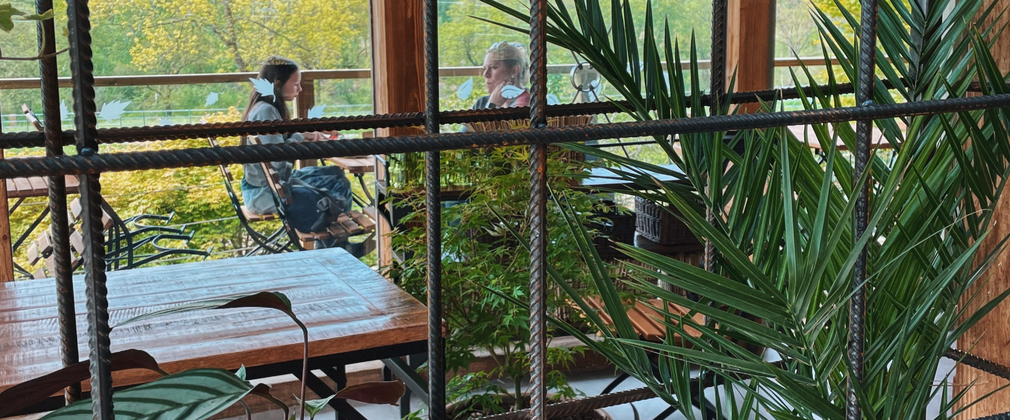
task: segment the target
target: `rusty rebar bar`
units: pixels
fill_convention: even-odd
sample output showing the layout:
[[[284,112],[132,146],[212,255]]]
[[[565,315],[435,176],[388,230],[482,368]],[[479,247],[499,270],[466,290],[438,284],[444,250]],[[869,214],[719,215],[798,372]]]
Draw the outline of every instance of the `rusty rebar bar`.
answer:
[[[862,416],[856,389],[862,385],[864,359],[866,283],[868,277],[867,268],[867,248],[863,245],[856,260],[854,268],[853,294],[850,299],[848,360],[850,372],[848,376],[846,395],[846,420],[861,420]],[[869,108],[873,105],[873,92],[875,73],[877,0],[863,0],[861,11],[859,68],[856,98],[858,107]],[[854,179],[858,181],[868,168],[870,155],[872,127],[873,120],[860,118],[857,122]],[[854,213],[854,242],[859,243],[866,231],[869,220],[869,206],[870,182],[868,178],[860,185],[854,186],[859,190]]]
[[[72,276],[66,194],[65,176],[49,176],[48,181],[48,192],[53,250],[54,273],[50,273],[56,279],[58,318],[60,330],[61,356],[64,367],[78,363],[80,359],[78,348],[77,327],[73,280]],[[58,75],[55,39],[55,25],[52,19],[37,21],[38,44],[40,52],[45,57],[39,61],[46,155],[51,157],[64,155],[61,141],[62,125],[60,114]],[[69,404],[81,398],[81,384],[70,385],[65,391],[65,401]],[[53,9],[53,0],[36,0],[36,12],[41,14]]]
[[[442,334],[442,315],[443,309],[442,291],[441,211],[440,184],[440,151],[428,151],[425,156],[426,180],[427,285],[428,289],[428,365],[429,369],[428,404],[429,420],[443,420],[446,416],[445,361],[445,340]],[[426,103],[425,112],[425,126],[427,134],[439,134],[439,115],[438,36],[438,6],[436,0],[425,0],[424,6]]]

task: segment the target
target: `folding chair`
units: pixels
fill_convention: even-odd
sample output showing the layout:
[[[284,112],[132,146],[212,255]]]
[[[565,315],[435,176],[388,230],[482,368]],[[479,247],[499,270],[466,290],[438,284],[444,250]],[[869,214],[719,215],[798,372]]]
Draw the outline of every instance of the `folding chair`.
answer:
[[[311,249],[310,245],[317,241],[346,238],[362,235],[371,234],[365,241],[366,253],[370,252],[369,244],[373,245],[375,226],[374,220],[359,211],[353,210],[343,214],[323,232],[302,232],[293,228],[287,223],[285,209],[286,205],[291,203],[292,197],[288,197],[281,186],[280,178],[269,162],[260,162],[261,167],[265,174],[268,186],[273,194],[278,212],[277,216],[281,219],[292,242],[301,249]],[[262,144],[257,136],[249,136],[247,140],[249,144],[256,145]]]
[[[219,165],[220,170],[228,196],[240,224],[256,245],[255,248],[244,254],[244,256],[250,256],[262,253],[271,254],[297,250],[297,246],[285,235],[285,228],[283,224],[278,228],[266,233],[253,228],[252,223],[263,222],[277,220],[277,216],[273,214],[262,215],[253,212],[244,206],[235,191],[233,185],[235,179],[227,165]],[[207,138],[211,147],[221,147],[215,138]]]

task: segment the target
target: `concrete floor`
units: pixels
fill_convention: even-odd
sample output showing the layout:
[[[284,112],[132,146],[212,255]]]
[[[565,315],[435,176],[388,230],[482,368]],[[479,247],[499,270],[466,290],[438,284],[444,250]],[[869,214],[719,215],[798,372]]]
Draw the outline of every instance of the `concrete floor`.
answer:
[[[606,408],[607,412],[616,420],[635,419],[634,409],[637,410],[640,420],[653,419],[669,406],[659,398],[654,398],[647,400]],[[598,395],[615,377],[612,371],[596,371],[584,373],[574,373],[569,376],[570,383],[577,389],[589,396]],[[353,406],[367,418],[377,420],[391,420],[399,418],[399,407],[386,405],[371,405],[353,402]],[[284,420],[280,410],[270,412],[258,413],[252,417],[256,420]],[[618,387],[616,391],[638,388],[643,386],[639,381],[629,378]],[[944,374],[953,368],[953,362],[947,359],[942,359],[937,379],[938,383]],[[928,410],[926,418],[935,418],[939,409],[939,401],[933,401]],[[331,408],[320,413],[316,418],[321,420],[333,418],[334,413]],[[686,416],[678,412],[670,416],[669,420],[685,420]],[[412,401],[411,407],[415,410],[422,406],[415,396]],[[709,397],[713,396],[714,390],[708,390]],[[695,414],[700,415],[699,411],[695,408]],[[241,417],[227,420],[241,420]]]

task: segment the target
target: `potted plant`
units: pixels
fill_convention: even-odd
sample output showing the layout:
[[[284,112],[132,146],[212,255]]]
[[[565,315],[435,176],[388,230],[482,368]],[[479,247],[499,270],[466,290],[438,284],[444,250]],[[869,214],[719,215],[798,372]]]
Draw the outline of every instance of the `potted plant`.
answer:
[[[528,309],[511,305],[506,297],[524,300],[529,296],[529,253],[521,243],[528,241],[529,150],[522,147],[498,147],[468,153],[469,164],[449,166],[449,170],[465,171],[472,184],[465,193],[466,198],[442,209],[443,289],[447,371],[454,374],[448,382],[449,400],[454,403],[448,412],[456,418],[502,412],[523,407],[528,401],[522,382],[530,374]],[[419,210],[407,216],[405,224],[412,227],[392,237],[394,250],[409,257],[390,268],[389,274],[399,280],[401,287],[420,299],[427,294],[423,197],[409,204]],[[585,265],[577,255],[570,233],[560,227],[564,224],[556,206],[552,205],[548,216],[549,240],[553,245],[549,257],[568,280],[585,278]],[[595,206],[591,196],[572,192],[567,174],[578,173],[583,164],[559,160],[560,150],[549,159],[549,182],[552,189],[573,193],[574,208],[581,212],[589,212]],[[547,377],[550,389],[557,398],[573,398],[577,392],[567,384],[562,370],[570,365],[581,349],[549,348],[548,361],[553,368]],[[493,362],[488,371],[467,372],[479,352],[487,354]],[[566,306],[559,294],[552,292],[549,303],[554,309]],[[474,165],[488,170],[475,171]]]
[[[852,226],[856,179],[852,164],[836,144],[843,143],[852,151],[856,137],[851,124],[813,125],[813,137],[826,148],[822,163],[803,140],[780,128],[742,131],[735,138],[745,143],[742,152],[723,146],[718,133],[680,135],[682,154],[675,153],[665,138],[656,139],[683,173],[610,154],[596,153],[627,168],[629,180],[648,170],[677,177],[693,189],[654,184],[645,197],[674,206],[697,237],[712,241],[717,251],[717,269],[714,273],[633,247],[623,247],[625,254],[656,269],[628,268],[692,292],[700,298],[694,301],[641,280],[631,285],[664,301],[657,309],[670,333],[664,342],[641,341],[632,330],[606,270],[596,270],[591,278],[603,296],[612,325],[594,314],[572,289],[566,289],[605,339],[600,343],[559,320],[558,324],[640,381],[691,420],[698,415],[687,405],[703,406],[706,417],[844,419],[848,378],[854,374],[846,359],[853,262],[864,245],[869,254],[865,326],[865,368],[855,394],[866,418],[926,418],[929,400],[940,399],[939,418],[948,418],[963,393],[950,393],[933,382],[938,373],[949,384],[950,372],[938,372],[938,363],[964,332],[1007,296],[972,295],[1007,238],[986,238],[991,218],[1008,176],[1010,116],[1002,109],[943,115],[913,116],[876,121],[893,154],[873,153],[866,176],[872,184],[869,230],[861,237],[854,237]],[[1006,83],[986,48],[990,26],[968,31],[991,11],[975,0],[964,2],[941,1],[922,8],[919,3],[881,2],[879,40],[880,71],[896,88],[874,87],[877,104],[963,97],[971,80],[977,80],[985,93],[1006,93]],[[690,48],[691,70],[685,74],[677,64],[663,69],[661,62],[682,59],[667,30],[657,31],[648,12],[642,45],[635,29],[613,30],[628,21],[626,0],[607,7],[598,0],[576,1],[572,12],[559,0],[550,9],[548,39],[586,59],[630,102],[629,114],[638,119],[697,117],[728,112],[702,103],[695,49]],[[845,35],[858,25],[855,17],[843,8],[839,25],[821,10],[814,10],[823,45],[827,84],[798,99],[804,109],[831,108],[849,101],[836,85],[839,79],[856,80],[857,49]],[[568,225],[589,264],[602,264],[580,223],[571,218]],[[803,66],[793,76],[796,85],[816,86],[824,82]],[[705,315],[709,322],[695,322],[664,308],[674,304]],[[492,0],[482,0],[515,16],[518,22],[529,22],[528,11],[514,9]],[[774,363],[749,350],[752,346],[774,350]],[[988,239],[998,244],[992,252],[979,253],[979,244]],[[674,344],[673,332],[691,341],[691,349]],[[717,384],[715,399],[698,389]],[[705,207],[715,211],[715,223],[706,222]],[[690,338],[685,328],[697,329],[701,338]],[[692,375],[689,365],[700,367],[702,376]],[[550,271],[561,286],[565,277]],[[961,305],[975,301],[976,310]],[[831,54],[841,62],[833,67]]]

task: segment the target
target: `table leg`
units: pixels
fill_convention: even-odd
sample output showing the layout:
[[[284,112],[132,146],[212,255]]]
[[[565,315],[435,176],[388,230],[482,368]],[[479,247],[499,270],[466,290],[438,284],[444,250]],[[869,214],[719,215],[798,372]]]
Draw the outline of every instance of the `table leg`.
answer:
[[[414,354],[408,355],[406,361],[400,358],[383,359],[384,366],[383,371],[384,380],[387,380],[387,371],[403,381],[406,386],[404,394],[400,401],[400,414],[402,418],[411,413],[411,399],[412,393],[417,393],[419,398],[423,401],[428,401],[428,394],[427,381],[416,373],[417,368],[421,366],[426,360],[426,354]]]
[[[347,419],[352,420],[365,420],[365,418],[352,406],[345,400],[341,399],[334,399],[330,401],[329,405],[335,409],[335,420]],[[333,367],[320,369],[335,382],[335,389],[340,390],[347,386],[346,369],[344,365],[341,365]],[[314,375],[310,375],[310,378],[314,378]]]
[[[328,404],[336,410],[336,419],[361,420],[367,420],[361,414],[344,400],[340,399],[333,399]],[[327,384],[310,372],[306,379],[306,386],[320,398],[325,398],[336,393]],[[325,374],[336,382],[336,388],[340,389],[346,386],[346,376],[344,366],[342,365],[337,368],[323,368],[322,370]],[[301,371],[293,372],[297,378],[301,379]]]

